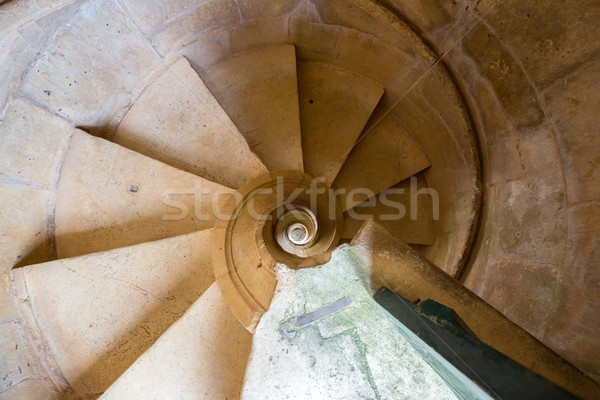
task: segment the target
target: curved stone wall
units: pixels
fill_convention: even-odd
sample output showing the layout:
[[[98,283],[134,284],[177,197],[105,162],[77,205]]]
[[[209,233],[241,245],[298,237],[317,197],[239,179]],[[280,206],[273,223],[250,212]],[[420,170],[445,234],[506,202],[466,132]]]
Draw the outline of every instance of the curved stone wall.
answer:
[[[110,139],[122,118],[150,79],[174,57],[182,53],[202,77],[205,69],[232,55],[251,48],[280,43],[294,43],[299,60],[327,62],[349,68],[380,83],[387,90],[382,101],[421,145],[433,165],[424,175],[429,185],[440,193],[441,213],[434,245],[418,249],[448,273],[457,274],[470,289],[598,381],[600,377],[600,337],[599,198],[600,117],[593,102],[600,95],[599,62],[600,5],[593,1],[491,1],[382,0],[383,7],[369,0],[295,0],[267,1],[225,0],[156,2],[141,0],[56,1],[14,0],[0,5],[0,205],[0,266],[2,270],[0,310],[4,364],[10,366],[0,391],[17,399],[24,393],[51,393],[57,389],[49,377],[60,373],[46,370],[43,349],[28,348],[28,336],[37,333],[23,332],[15,310],[8,271],[14,267],[56,258],[54,209],[57,184],[64,154],[75,126]]]

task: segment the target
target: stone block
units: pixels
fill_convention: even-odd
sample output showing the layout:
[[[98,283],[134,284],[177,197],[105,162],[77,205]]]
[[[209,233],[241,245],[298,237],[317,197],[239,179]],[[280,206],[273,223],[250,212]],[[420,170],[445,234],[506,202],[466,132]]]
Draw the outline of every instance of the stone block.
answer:
[[[6,271],[17,265],[24,265],[47,261],[50,257],[50,240],[47,221],[49,197],[48,191],[27,187],[4,186],[0,185],[0,203],[3,207],[0,211],[0,246],[2,250],[0,256],[0,269]]]
[[[129,91],[137,84],[138,80],[149,72],[159,63],[159,59],[152,51],[144,39],[131,24],[122,10],[113,0],[105,0],[93,3],[85,3],[72,18],[71,23],[65,26],[40,55],[39,60],[29,69],[23,87],[25,93],[51,110],[83,126],[104,126],[120,108],[129,101],[130,96]]]
[[[496,226],[492,251],[499,257],[512,260],[525,260],[543,263],[561,264],[564,256],[567,231],[566,190],[564,186],[559,156],[554,144],[551,129],[544,128],[537,132],[522,138],[520,145],[521,157],[527,172],[523,179],[500,184],[496,188],[495,196],[492,200],[495,205],[495,219],[492,223]]]
[[[0,161],[0,175],[11,180],[30,184],[36,184],[47,187],[53,186],[56,180],[60,163],[71,133],[72,129],[66,121],[24,100],[19,99],[11,102],[8,107],[3,121],[0,125],[0,147],[4,149],[4,154]]]
[[[7,30],[15,25],[25,23],[38,9],[37,2],[34,0],[14,0],[0,6],[0,32]]]
[[[598,340],[598,333],[600,329],[600,315],[597,311],[600,307],[600,291],[578,290],[570,290],[567,296],[557,303],[555,315],[550,319],[545,334],[541,340],[598,382],[600,378],[600,369],[597,362],[600,357],[600,344]]]
[[[543,331],[549,317],[554,313],[556,301],[561,301],[566,289],[558,281],[559,267],[551,264],[541,264],[518,260],[513,261],[503,260],[491,260],[485,288],[482,294],[483,298],[513,321],[533,335],[539,338]]]
[[[290,42],[289,37],[289,17],[281,17],[279,18],[259,19],[251,21],[235,27],[223,32],[222,36],[223,40],[229,50],[230,54],[236,54],[253,48],[271,45],[282,44],[286,44]]]
[[[498,3],[485,18],[505,44],[511,48],[522,63],[527,73],[539,88],[547,86],[564,74],[598,54],[600,47],[600,41],[594,39],[600,35],[600,3],[595,0],[553,0],[545,1],[542,7],[539,2],[528,0],[505,0]]]
[[[499,100],[502,104],[509,118],[518,129],[524,130],[537,126],[543,122],[544,116],[537,99],[536,94],[526,75],[510,53],[506,49],[500,39],[483,24],[479,23],[464,37],[463,47],[477,63],[483,75],[490,81]]]
[[[0,33],[0,106],[8,100],[9,91],[17,89],[21,82],[22,78],[29,66],[29,62],[35,57],[37,52],[44,46],[50,35],[54,34],[57,28],[69,18],[81,4],[81,2],[72,2],[63,7],[58,7],[62,2],[53,2],[56,9],[33,20],[25,22],[17,28]],[[9,4],[27,3],[13,0]],[[8,4],[0,7],[1,13]],[[35,18],[35,14],[30,18]]]
[[[489,183],[492,184],[520,179],[524,177],[525,173],[525,166],[521,157],[520,146],[520,141],[518,137],[508,137],[493,139],[489,140],[487,148],[487,169],[489,176]]]
[[[206,0],[198,3],[197,7],[195,7],[173,19],[159,31],[153,35],[152,40],[158,47],[163,55],[170,54],[179,50],[189,41],[193,38],[217,29],[226,27],[240,22],[239,10],[236,3],[232,0]]]
[[[496,228],[494,235],[492,251],[501,257],[513,260],[525,260],[546,263],[558,263],[563,259],[566,240],[565,220],[566,216],[564,191],[531,181],[520,180],[499,185],[497,196],[494,200],[496,204],[495,221]]]
[[[0,325],[0,364],[2,367],[2,381],[0,381],[0,397],[5,398],[1,392],[12,387],[29,378],[37,373],[37,365],[35,364],[28,348],[28,344],[23,334],[23,329],[19,321],[15,321],[7,322]]]
[[[414,51],[412,40],[417,38],[406,33],[410,30],[397,29],[398,27],[381,18],[383,9],[378,13],[372,10],[366,10],[360,6],[370,2],[347,0],[341,0],[333,2],[325,0],[309,0],[309,7],[316,16],[311,17],[317,22],[347,27],[351,27],[355,30],[369,34],[381,39],[407,53]]]
[[[299,60],[308,61],[320,61],[329,62],[330,60],[325,57],[335,49],[342,27],[318,23],[314,23],[304,17],[290,17],[290,39],[296,47],[296,53]]]
[[[600,73],[600,62],[594,62],[581,69],[575,74],[551,87],[545,94],[545,100],[549,113],[550,118],[557,128],[556,132],[564,167],[564,171],[567,184],[569,201],[573,203],[600,199],[600,136],[599,132],[600,120],[597,104],[600,97],[600,81],[598,77]]]
[[[588,290],[600,292],[600,269],[598,263],[600,256],[600,206],[597,202],[572,206],[569,209],[568,234],[568,242],[565,260],[564,277],[565,283],[575,288],[584,288]]]
[[[277,17],[294,13],[301,13],[306,11],[306,2],[302,0],[282,0],[278,1],[264,0],[238,0],[238,2],[242,15],[245,20],[249,20],[257,18],[268,18]]]
[[[225,33],[221,31],[217,31],[200,37],[184,47],[181,51],[181,54],[185,56],[196,71],[201,71],[227,58],[230,54],[224,39],[223,38]]]
[[[146,0],[122,0],[123,5],[131,15],[136,24],[146,33],[149,33],[160,28],[164,24],[189,10],[190,8],[194,8],[195,1],[191,0],[152,1]]]
[[[0,37],[0,105],[4,105],[8,98],[13,78],[18,65],[15,55],[14,49],[18,44],[22,44],[24,41],[17,32],[12,31],[1,34]]]

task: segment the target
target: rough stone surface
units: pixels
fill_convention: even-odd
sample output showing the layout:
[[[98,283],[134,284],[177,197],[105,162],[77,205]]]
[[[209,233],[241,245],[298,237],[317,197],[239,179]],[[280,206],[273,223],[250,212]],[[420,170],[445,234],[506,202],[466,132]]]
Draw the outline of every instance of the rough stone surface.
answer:
[[[134,87],[140,78],[144,76],[156,66],[159,60],[148,45],[127,19],[125,14],[113,0],[86,2],[60,31],[30,68],[24,83],[24,91],[31,97],[51,110],[83,126],[101,126],[106,125],[115,112],[125,105],[129,97],[128,91]]]
[[[323,177],[329,186],[333,182],[356,140],[360,134],[383,93],[383,89],[366,78],[335,68],[328,64],[308,63],[299,63],[298,68],[299,95],[302,135],[302,147],[305,172],[314,177]]]
[[[71,141],[61,172],[56,203],[56,228],[55,232],[58,256],[64,258],[101,251],[192,232],[212,227],[219,214],[219,199],[231,193],[230,189],[194,175],[181,171],[110,142],[76,131]]]
[[[213,284],[192,306],[185,315],[169,328],[146,353],[141,356],[105,393],[100,399],[107,400],[111,399],[120,400],[146,398],[166,400],[174,398],[185,400],[202,398],[211,399],[239,399],[246,365],[252,342],[252,335],[244,329],[234,316],[230,313],[217,285]]]
[[[454,399],[455,395],[445,382],[396,329],[392,322],[372,298],[370,293],[369,268],[347,245],[336,250],[327,264],[314,268],[292,271],[281,265],[278,271],[279,287],[268,312],[264,314],[254,335],[252,352],[246,375],[243,393],[243,399],[295,399],[316,398],[349,399],[353,398]],[[346,307],[322,315],[315,321],[306,325],[300,323],[300,319],[341,299],[347,299]]]
[[[558,278],[559,270],[555,265],[549,264],[533,263],[522,260],[499,260],[490,264],[491,271],[489,278],[490,283],[482,294],[489,303],[535,337],[540,339],[548,322],[558,304],[562,303],[565,291],[565,287],[559,283]]]
[[[550,117],[557,128],[556,132],[562,158],[565,176],[567,181],[568,197],[571,203],[586,201],[598,201],[600,197],[600,157],[598,150],[600,146],[600,116],[594,104],[600,90],[600,82],[598,78],[600,71],[600,62],[596,61],[578,70],[571,76],[556,83],[545,94],[545,101],[549,110]]]
[[[166,2],[158,1],[136,0],[121,0],[125,7],[131,14],[133,19],[136,23],[145,33],[149,33],[161,27],[169,21],[176,18],[181,14],[194,7],[195,0],[174,0]]]
[[[572,289],[566,293],[563,301],[559,303],[554,316],[550,321],[549,326],[544,335],[543,340],[555,349],[560,354],[583,370],[597,381],[600,380],[600,371],[597,362],[600,351],[597,332],[600,328],[600,321],[597,311],[600,306],[600,295],[598,290]]]
[[[521,179],[497,185],[494,189],[496,197],[496,228],[492,251],[499,257],[515,260],[526,260],[536,262],[560,264],[564,256],[567,232],[566,226],[567,216],[565,189],[557,150],[552,137],[553,133],[551,129],[546,128],[521,139],[520,147],[527,174]]]
[[[37,57],[37,53],[44,48],[48,40],[62,24],[66,22],[75,12],[81,4],[81,0],[68,3],[63,7],[63,1],[52,2],[42,5],[42,1],[38,1],[38,5],[43,7],[41,11],[23,15],[19,17],[7,13],[8,17],[7,22],[11,23],[12,29],[0,30],[0,104],[4,104],[8,99],[10,92],[18,89],[23,77],[30,66],[31,60]],[[33,2],[12,0],[10,5],[24,4]],[[0,14],[11,6],[7,4],[0,8]],[[47,4],[51,6],[46,9]]]
[[[370,266],[372,271],[371,277],[373,289],[384,286],[411,301],[430,299],[454,309],[480,340],[537,373],[580,397],[593,399],[598,392],[600,386],[583,373],[507,318],[479,297],[451,277],[421,257],[406,245],[400,242],[375,223],[367,222],[351,243],[358,251],[365,263]],[[545,273],[544,283],[535,297],[541,293],[547,300],[548,294],[543,285],[548,286],[548,277],[553,275]],[[538,286],[535,277],[528,282]],[[571,318],[563,311],[562,315],[566,318]],[[567,347],[572,347],[571,343],[564,342]],[[574,342],[579,339],[580,335],[576,335]],[[527,279],[520,281],[527,285]],[[577,313],[580,318],[585,314]],[[581,335],[582,339],[587,335]]]
[[[57,398],[58,394],[52,387],[53,386],[42,378],[35,379],[30,379],[20,382],[18,385],[11,387],[7,390],[1,393],[3,400],[21,400],[25,399],[48,400],[53,400]]]
[[[67,143],[72,132],[72,128],[67,122],[28,102],[20,99],[10,103],[3,120],[0,124],[0,146],[7,152],[0,160],[0,175],[3,179],[31,184],[36,184],[42,187],[49,187],[54,185]]]
[[[9,1],[8,4],[2,4],[0,11],[0,31],[6,30],[8,28],[12,25],[25,19],[38,10],[38,8],[35,0],[18,0],[16,1]]]
[[[494,88],[496,95],[504,107],[510,120],[520,129],[526,129],[542,124],[544,116],[533,88],[527,76],[513,57],[504,46],[499,38],[483,24],[479,23],[465,36],[463,45],[479,66],[484,74],[490,81]]]
[[[250,180],[268,171],[255,154],[251,152],[244,138],[186,60],[181,58],[155,80],[143,93],[126,115],[112,139],[114,142],[177,168],[187,171],[232,188],[238,188]]]
[[[591,40],[600,34],[600,4],[594,0],[581,0],[549,1],[542,8],[534,1],[509,0],[500,2],[484,19],[489,23],[519,58],[528,74],[538,87],[545,87],[572,69],[582,64],[600,52],[600,45],[597,40]]]
[[[198,2],[187,10],[174,18],[159,31],[153,35],[153,41],[160,50],[162,54],[169,54],[181,49],[182,45],[196,36],[202,35],[214,30],[226,27],[240,22],[240,13],[236,2],[232,0],[209,0]]]
[[[2,372],[2,385],[0,388],[3,390],[7,389],[14,385],[16,386],[23,378],[31,376],[32,362],[31,358],[26,349],[27,344],[26,339],[22,334],[20,326],[17,321],[12,321],[3,323],[0,330],[0,363],[3,367]]]
[[[415,84],[440,53],[448,51],[437,67],[447,67],[467,100],[479,140],[487,186],[480,230],[466,282],[481,295],[496,283],[530,289],[512,292],[504,304],[527,329],[540,329],[542,340],[598,380],[598,328],[592,317],[597,295],[598,235],[595,229],[598,197],[596,114],[598,40],[598,6],[594,1],[550,0],[542,4],[528,0],[458,0],[454,2],[395,0],[383,1],[392,13],[381,12],[375,2],[360,0],[304,2],[306,8],[295,8],[294,2],[237,1],[238,7],[226,1],[199,2],[197,6],[186,0],[163,2],[130,0],[104,1],[0,0],[0,120],[4,117],[9,100],[32,96],[34,102],[79,124],[97,127],[98,134],[117,111],[121,113],[129,106],[132,89],[162,62],[152,51],[152,43],[159,53],[181,51],[198,72],[241,51],[272,44],[295,43],[300,61],[327,62],[362,73],[379,82],[386,90],[376,117]],[[473,182],[459,156],[466,147],[461,132],[448,115],[457,98],[444,105],[446,89],[430,80],[416,85],[393,112],[422,146],[433,167],[424,172],[428,183],[440,193],[441,217],[434,245],[418,249],[439,265],[450,265],[468,217],[471,194],[464,188]],[[52,256],[54,194],[35,183],[2,179],[1,251],[3,268],[46,260]],[[402,34],[402,24],[384,16],[393,14],[410,24],[438,53],[425,54]],[[527,313],[527,301],[547,316],[549,288],[562,286],[567,291],[546,321]],[[29,153],[33,147],[27,139],[2,149],[0,159],[29,164],[15,155]],[[38,375],[6,390],[0,397],[18,396],[26,398],[20,385],[40,388]],[[46,180],[51,172],[19,168],[38,180]],[[539,110],[545,111],[555,133],[539,133],[545,117]],[[529,241],[515,236],[530,219],[539,226],[526,228]],[[548,179],[558,180],[562,169],[566,186],[561,189]],[[8,301],[2,301],[4,313],[12,315]],[[540,277],[538,288],[533,270],[539,267]],[[498,263],[504,275],[492,273]],[[480,25],[474,23],[491,8]],[[485,28],[491,36],[476,34]],[[138,25],[149,39],[136,32]],[[40,134],[40,141],[55,146]],[[517,202],[507,205],[513,193]],[[5,206],[15,211],[7,216]],[[475,26],[462,41],[461,36]]]
[[[421,171],[430,165],[429,161],[418,144],[393,115],[389,115],[370,130],[365,131],[353,147],[335,180],[332,187],[338,190],[345,190],[342,199],[342,209],[345,211],[405,179]],[[365,188],[371,191],[371,195],[366,194]]]
[[[267,0],[239,0],[238,2],[243,17],[247,20],[258,18],[275,17],[289,14],[296,10],[300,12],[305,12],[306,6],[305,1],[299,0],[285,0],[274,2]]]
[[[434,210],[433,196],[427,192],[427,186],[422,178],[412,177],[383,192],[378,196],[360,204],[344,214],[344,222],[342,234],[343,238],[352,239],[359,230],[365,220],[372,220],[376,221],[402,242],[410,244],[431,245],[435,239],[435,217],[439,219],[439,215],[434,215],[439,207],[439,200]]]
[[[581,204],[576,206],[572,206],[569,211],[568,234],[568,241],[563,278],[568,285],[573,287],[574,291],[580,288],[600,293],[600,268],[598,268],[598,259],[600,256],[600,205],[596,203],[591,204]]]
[[[1,270],[6,271],[17,265],[25,265],[29,263],[43,262],[49,259],[51,255],[51,249],[48,219],[48,211],[49,194],[47,190],[15,185],[0,185],[0,201],[2,205],[0,212],[0,247],[1,251],[0,262]]]
[[[294,47],[289,45],[280,45],[261,48],[242,53],[201,72],[201,77],[245,137],[250,147],[260,158],[266,167],[271,171],[286,170],[302,171],[302,153],[295,52]]]
[[[216,33],[215,36],[220,43],[227,47],[229,54],[233,55],[254,48],[282,44],[289,44],[289,19],[286,17],[278,18],[266,18],[254,19],[245,23],[234,27],[228,30]]]
[[[417,29],[419,33],[428,39],[441,50],[447,49],[449,44],[454,42],[456,35],[456,30],[451,29],[456,25],[464,28],[464,25],[458,23],[463,22],[460,14],[464,14],[469,1],[460,1],[448,2],[436,0],[423,0],[418,2],[414,2],[402,0],[383,0],[382,2],[393,9],[397,10],[405,18]]]
[[[11,291],[12,283],[11,285],[10,272],[8,271],[2,271],[0,274],[0,323],[1,323],[13,320],[18,317],[13,298]]]
[[[212,233],[208,230],[126,248],[31,266],[13,271],[20,308],[31,308],[32,318],[28,320],[28,329],[40,329],[50,352],[46,363],[53,358],[67,381],[79,396],[99,395],[115,380],[173,323],[193,304],[214,281],[210,259]]]

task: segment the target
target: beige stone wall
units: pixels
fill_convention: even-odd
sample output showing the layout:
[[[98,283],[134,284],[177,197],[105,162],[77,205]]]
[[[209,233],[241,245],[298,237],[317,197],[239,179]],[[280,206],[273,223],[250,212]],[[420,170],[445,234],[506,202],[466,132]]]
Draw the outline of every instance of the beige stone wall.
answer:
[[[0,365],[11,365],[0,387],[1,397],[51,396],[60,380],[44,367],[43,354],[29,347],[14,308],[7,272],[15,266],[48,260],[55,256],[54,215],[57,175],[75,125],[109,138],[151,74],[178,54],[185,55],[202,77],[204,69],[242,50],[278,43],[294,43],[299,60],[322,61],[351,69],[378,82],[387,90],[381,104],[395,105],[394,114],[421,145],[433,165],[424,175],[441,196],[441,213],[435,245],[419,250],[450,272],[457,272],[468,248],[478,200],[476,154],[469,153],[471,121],[479,144],[483,189],[479,231],[463,279],[469,288],[594,378],[600,380],[600,337],[599,204],[600,117],[595,102],[599,94],[600,6],[596,1],[557,1],[511,0],[493,1],[383,0],[386,10],[367,0],[308,0],[252,1],[240,0],[176,1],[120,0],[74,1],[13,0],[0,6],[0,239],[2,351]],[[465,116],[452,81],[460,88],[470,114]],[[407,29],[399,20],[405,21],[414,31]]]

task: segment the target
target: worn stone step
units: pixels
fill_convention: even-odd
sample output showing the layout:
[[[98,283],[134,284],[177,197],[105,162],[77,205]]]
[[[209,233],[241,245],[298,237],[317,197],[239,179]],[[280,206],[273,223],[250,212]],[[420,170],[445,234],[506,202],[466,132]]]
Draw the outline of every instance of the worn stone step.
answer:
[[[295,50],[294,46],[285,44],[258,48],[241,53],[200,72],[203,80],[244,136],[250,147],[260,158],[270,171],[291,170],[302,171],[303,167]]]
[[[267,172],[266,168],[255,154],[249,148],[245,140],[231,120],[185,58],[181,57],[146,88],[126,115],[112,139],[116,143],[173,166],[206,178],[214,182],[236,189],[250,180]]]
[[[345,239],[352,239],[360,229],[365,220],[374,220],[385,228],[395,237],[406,244],[431,245],[435,239],[435,228],[434,221],[439,219],[439,199],[437,199],[437,193],[426,186],[426,182],[422,176],[417,175],[401,182],[391,188],[347,211],[344,215],[344,223],[341,237]]]
[[[383,88],[374,82],[351,71],[323,63],[301,62],[298,66],[298,79],[304,171],[314,177],[324,177],[327,184],[331,185],[343,164],[351,148],[360,134],[383,93]]]
[[[335,189],[344,191],[341,195],[341,207],[346,211],[386,189],[421,171],[430,166],[430,162],[419,145],[391,112],[362,134],[351,151],[332,185]]]
[[[217,284],[213,284],[191,307],[188,311],[159,338],[156,343],[139,358],[104,394],[100,399],[107,400],[121,400],[146,398],[159,399],[238,399],[242,388],[246,366],[252,345],[252,336],[238,321],[228,309]]]
[[[114,250],[14,269],[12,275],[20,310],[28,326],[26,331],[37,348],[42,350],[46,365],[60,372],[77,394],[85,398],[102,393],[192,305],[214,281],[211,259],[211,229],[189,234]]]
[[[55,231],[57,254],[60,259],[117,248],[210,228],[215,224],[215,205],[218,204],[218,197],[232,192],[229,188],[175,168],[108,141],[87,134],[77,130],[73,135],[67,151],[58,182],[55,215]]]

